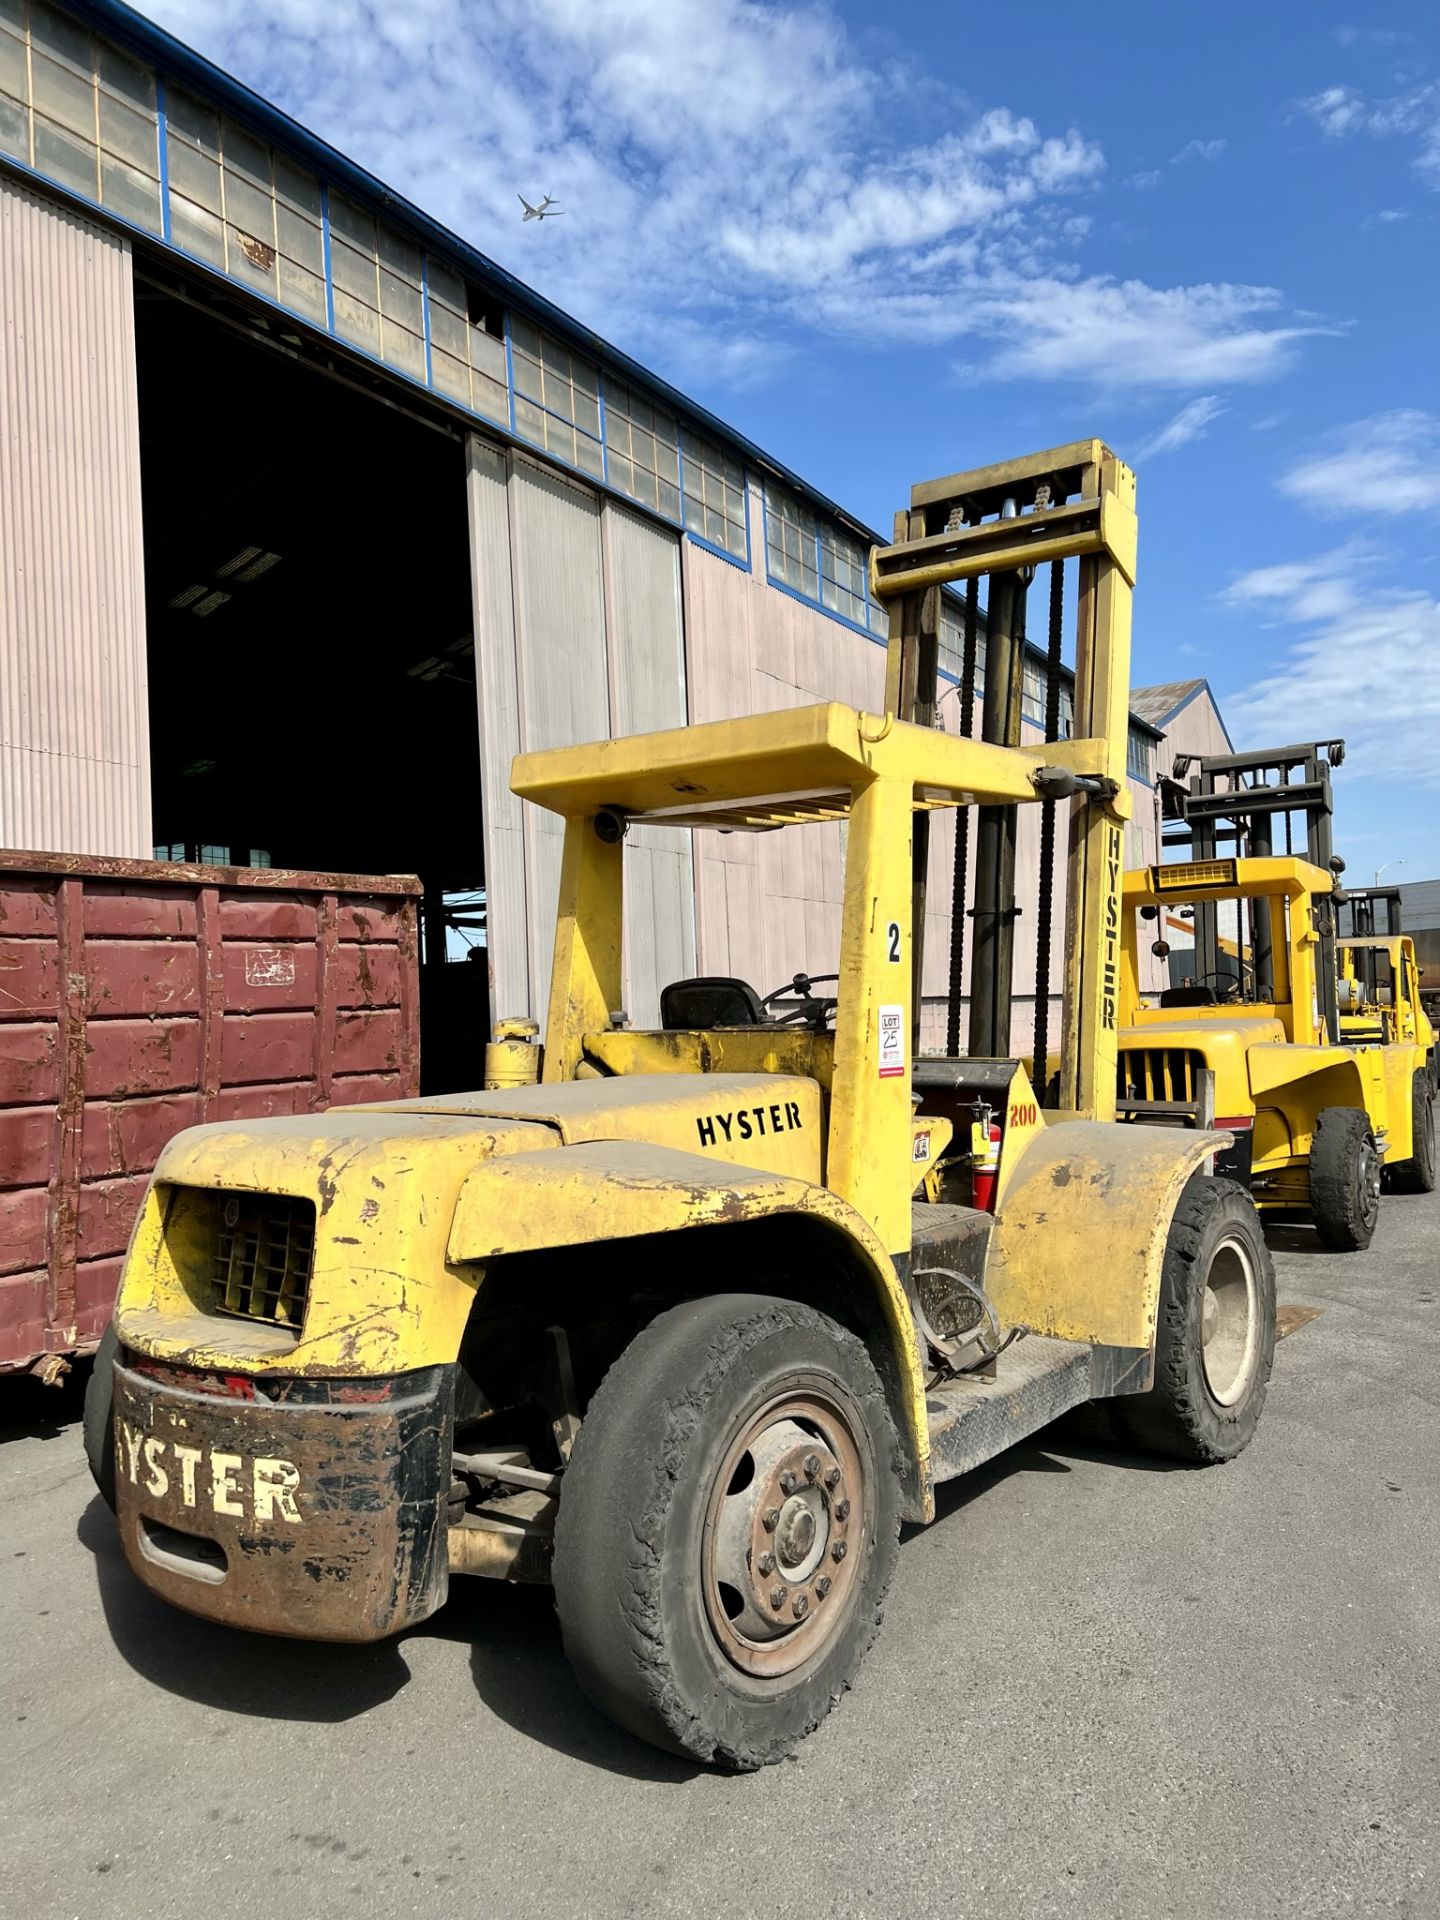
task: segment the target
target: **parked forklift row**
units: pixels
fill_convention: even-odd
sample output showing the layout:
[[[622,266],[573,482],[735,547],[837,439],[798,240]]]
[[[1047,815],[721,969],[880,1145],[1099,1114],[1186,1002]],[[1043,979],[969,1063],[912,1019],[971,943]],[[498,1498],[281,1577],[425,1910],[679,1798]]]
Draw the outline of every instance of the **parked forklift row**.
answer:
[[[1105,1401],[1128,1444],[1198,1464],[1231,1460],[1256,1433],[1276,1339],[1274,1273],[1256,1207],[1309,1206],[1326,1238],[1361,1243],[1383,1173],[1433,1180],[1433,1138],[1408,1099],[1431,1038],[1392,1001],[1375,1038],[1329,1020],[1328,869],[1274,855],[1123,874],[1135,478],[1099,441],[916,485],[870,582],[892,615],[883,713],[832,703],[519,757],[513,789],[565,823],[553,973],[543,1047],[521,1026],[498,1035],[487,1089],[181,1132],[162,1153],[138,1220],[86,1410],[87,1449],[137,1578],[183,1609],[260,1632],[365,1642],[406,1629],[443,1605],[452,1572],[550,1583],[575,1674],[595,1703],[638,1735],[688,1757],[744,1769],[777,1759],[817,1725],[849,1685],[878,1626],[902,1523],[934,1520],[937,1488],[1086,1401]],[[844,910],[838,975],[805,973],[765,997],[733,978],[675,982],[654,1032],[619,1020],[626,838],[641,823],[759,833],[844,822]],[[1038,806],[1042,855],[1064,890],[1064,1018],[1053,1059],[1043,1024],[1030,1067],[1010,1049],[1016,819]],[[1139,935],[1179,900],[1265,904],[1265,962],[1251,924],[1248,982],[1143,993]],[[957,812],[952,1031],[958,1036],[964,941],[971,941],[969,1051],[918,1057],[919,977],[932,811]],[[1047,739],[1022,745],[1019,698],[1026,595],[1049,572]],[[935,729],[940,589],[957,582],[965,599],[961,734]],[[1073,738],[1058,726],[1067,561],[1076,562]],[[979,724],[976,656],[983,578],[987,659]],[[1049,905],[1037,929],[1037,977],[1049,977]]]

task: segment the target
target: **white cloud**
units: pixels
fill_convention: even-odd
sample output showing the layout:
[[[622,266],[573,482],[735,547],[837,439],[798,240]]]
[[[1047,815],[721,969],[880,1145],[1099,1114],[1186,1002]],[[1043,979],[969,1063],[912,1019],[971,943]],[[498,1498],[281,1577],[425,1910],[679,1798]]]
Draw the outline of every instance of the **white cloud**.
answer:
[[[984,377],[1074,378],[1177,388],[1271,379],[1307,333],[1272,289],[1225,285],[1164,288],[1113,280],[1077,257],[1093,241],[1077,201],[1102,178],[1103,153],[1077,128],[1046,128],[1003,106],[978,113],[904,64],[880,71],[821,0],[485,0],[411,0],[403,9],[355,0],[152,0],[147,11],[541,291],[678,379],[754,379],[819,329],[877,343],[968,340]],[[566,218],[521,228],[516,194],[554,193]]]
[[[1139,282],[1097,277],[1071,282],[1036,277],[1010,286],[978,284],[969,296],[973,329],[996,335],[998,343],[986,367],[993,377],[1043,379],[1084,378],[1101,385],[1170,389],[1256,383],[1272,379],[1289,367],[1297,341],[1335,328],[1268,324],[1283,302],[1274,289],[1212,284],[1160,290]]]
[[[1159,169],[1149,169],[1137,172],[1127,177],[1124,184],[1137,191],[1150,191],[1159,187],[1163,179],[1163,172]]]
[[[1440,83],[1425,81],[1399,94],[1371,99],[1350,86],[1334,85],[1296,103],[1296,111],[1312,120],[1326,137],[1339,140],[1362,132],[1378,138],[1406,135],[1417,143],[1413,163],[1416,172],[1434,189],[1440,190]]]
[[[1137,450],[1136,459],[1145,460],[1163,453],[1174,451],[1205,435],[1211,422],[1228,410],[1215,395],[1199,396],[1183,406],[1146,442]]]
[[[1205,140],[1193,138],[1171,158],[1170,165],[1177,165],[1195,161],[1214,163],[1224,154],[1228,143],[1224,137]]]
[[[1409,35],[1394,30],[1357,27],[1351,23],[1335,28],[1332,36],[1337,43],[1346,48],[1365,43],[1387,48],[1409,39]]]
[[[1440,419],[1416,409],[1399,409],[1358,421],[1329,436],[1283,475],[1278,485],[1284,494],[1325,515],[1347,516],[1357,512],[1394,516],[1440,510]]]
[[[1279,740],[1343,737],[1347,743],[1346,769],[1360,777],[1402,777],[1440,791],[1440,677],[1415,671],[1416,661],[1434,659],[1440,651],[1440,602],[1423,592],[1381,587],[1373,576],[1384,558],[1353,543],[1310,560],[1257,569],[1235,580],[1222,598],[1234,612],[1259,611],[1295,631],[1278,668],[1224,699],[1224,710],[1238,744],[1260,746]]]

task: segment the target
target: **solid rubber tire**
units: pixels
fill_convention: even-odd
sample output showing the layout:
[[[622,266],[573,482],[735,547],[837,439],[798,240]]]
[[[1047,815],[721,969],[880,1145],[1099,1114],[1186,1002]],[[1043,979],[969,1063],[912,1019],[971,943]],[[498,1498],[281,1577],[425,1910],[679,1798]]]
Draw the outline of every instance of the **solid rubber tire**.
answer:
[[[98,1491],[113,1511],[116,1505],[113,1409],[113,1369],[118,1350],[118,1339],[113,1323],[106,1330],[93,1357],[92,1370],[84,1396],[82,1427],[86,1458]]]
[[[1336,1251],[1359,1251],[1369,1247],[1376,1222],[1366,1222],[1360,1194],[1358,1176],[1361,1151],[1367,1139],[1373,1144],[1373,1132],[1368,1115],[1361,1109],[1336,1107],[1322,1110],[1317,1119],[1309,1157],[1310,1208],[1319,1237],[1326,1246]]]
[[[566,1654],[585,1693],[611,1719],[656,1746],[694,1760],[745,1771],[780,1759],[821,1721],[846,1690],[878,1628],[897,1550],[900,1494],[899,1448],[883,1388],[863,1343],[829,1318],[798,1302],[733,1293],[686,1303],[661,1314],[620,1354],[589,1404],[563,1478],[553,1560],[554,1592]],[[718,1645],[708,1624],[700,1576],[700,1540],[708,1495],[736,1424],[788,1379],[819,1381],[850,1402],[859,1421],[854,1438],[868,1454],[872,1523],[848,1618],[806,1665],[778,1680],[760,1681],[738,1672]]]
[[[1112,1404],[1121,1435],[1145,1451],[1205,1465],[1234,1458],[1252,1439],[1264,1405],[1275,1346],[1276,1286],[1273,1261],[1250,1193],[1229,1179],[1196,1175],[1186,1184],[1171,1220],[1162,1267],[1153,1386],[1149,1392],[1117,1397]],[[1255,1274],[1258,1294],[1259,1347],[1244,1398],[1226,1407],[1212,1395],[1204,1370],[1202,1317],[1209,1258],[1222,1238],[1238,1232],[1245,1239]]]
[[[1429,1068],[1414,1073],[1412,1085],[1412,1157],[1387,1169],[1387,1183],[1391,1191],[1412,1194],[1433,1192],[1436,1184],[1436,1153],[1434,1113],[1431,1101]]]

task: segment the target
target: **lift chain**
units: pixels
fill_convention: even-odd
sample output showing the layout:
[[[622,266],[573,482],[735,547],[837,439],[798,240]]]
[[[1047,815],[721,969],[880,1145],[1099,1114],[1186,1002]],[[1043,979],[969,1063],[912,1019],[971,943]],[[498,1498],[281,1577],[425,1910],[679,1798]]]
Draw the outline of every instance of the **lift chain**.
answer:
[[[946,1049],[952,1059],[960,1054],[961,1007],[963,991],[964,935],[970,809],[963,807],[956,809]],[[977,649],[979,581],[973,575],[967,582],[964,606],[962,668],[960,691],[960,733],[963,738],[973,738]]]
[[[1045,800],[1041,807],[1035,977],[1033,1079],[1038,1101],[1045,1105],[1048,1081],[1050,956],[1052,933],[1054,864],[1055,854],[1055,800]],[[1045,738],[1048,743],[1059,739],[1063,613],[1063,561],[1051,562],[1048,644],[1045,708]]]

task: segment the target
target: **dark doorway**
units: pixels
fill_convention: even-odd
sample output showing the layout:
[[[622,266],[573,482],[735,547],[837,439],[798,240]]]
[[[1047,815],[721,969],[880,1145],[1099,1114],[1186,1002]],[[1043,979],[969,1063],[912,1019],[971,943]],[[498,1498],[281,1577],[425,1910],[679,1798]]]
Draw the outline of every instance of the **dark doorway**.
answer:
[[[324,362],[329,350],[305,344],[285,321],[197,291],[192,298],[137,277],[137,339],[155,843],[162,857],[366,874],[416,872],[425,884],[421,1017],[423,1086],[431,1092],[479,1084],[488,1022],[486,967],[463,958],[478,930],[445,934],[445,897],[482,895],[484,882],[463,439],[441,416],[385,402],[383,376]]]

